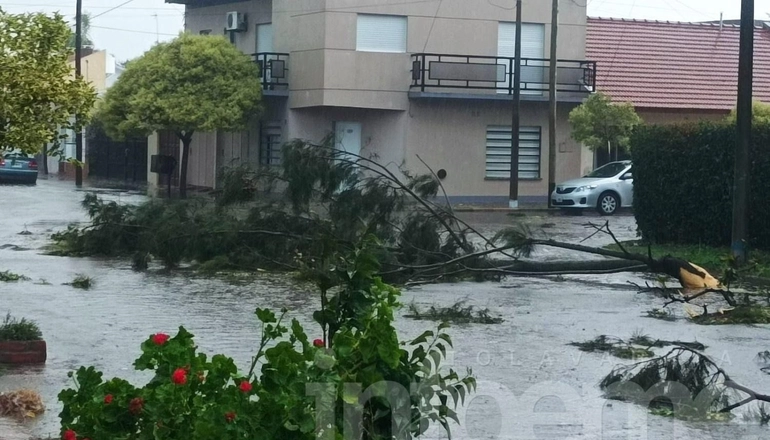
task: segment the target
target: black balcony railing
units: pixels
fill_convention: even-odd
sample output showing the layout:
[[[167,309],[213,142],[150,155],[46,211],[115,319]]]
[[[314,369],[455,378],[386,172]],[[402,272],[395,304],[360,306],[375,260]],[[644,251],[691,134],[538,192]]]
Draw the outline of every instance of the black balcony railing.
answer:
[[[289,53],[283,53],[265,52],[263,53],[257,53],[252,55],[255,61],[259,66],[260,73],[263,90],[288,90],[288,65]]]
[[[513,94],[513,78],[515,61],[513,57],[492,57],[468,55],[455,55],[420,53],[412,55],[412,89],[418,89],[423,92],[429,89],[462,89],[495,90],[499,93]],[[557,92],[590,93],[595,91],[596,77],[596,62],[575,60],[557,60]],[[550,63],[549,59],[531,58],[521,58],[521,89],[523,94],[541,94],[549,89],[549,79]]]

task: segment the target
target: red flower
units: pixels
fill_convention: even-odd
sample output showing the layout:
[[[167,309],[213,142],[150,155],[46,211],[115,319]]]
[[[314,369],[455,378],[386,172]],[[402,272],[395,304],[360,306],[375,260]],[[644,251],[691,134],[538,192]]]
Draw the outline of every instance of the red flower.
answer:
[[[239,388],[242,392],[247,393],[251,391],[252,389],[252,384],[245,380],[240,383]]]
[[[141,398],[136,398],[132,399],[129,404],[129,412],[135,415],[140,414],[143,408],[144,400]]]
[[[325,344],[323,340],[321,339],[316,339],[313,341],[313,345],[316,347],[322,348],[325,347]]]
[[[63,435],[63,440],[77,440],[77,436],[74,430],[69,429],[65,431],[65,432]]]
[[[171,377],[172,382],[178,385],[182,385],[186,383],[187,377],[186,378],[187,372],[182,368],[177,368],[173,373]]]
[[[159,345],[164,345],[169,339],[169,335],[162,333],[157,333],[152,336],[152,340],[154,344]]]
[[[104,398],[104,403],[108,405],[112,403],[113,399],[113,395],[109,394],[107,394]]]
[[[235,419],[237,414],[234,412],[229,412],[225,414],[225,418],[228,423],[231,423]]]

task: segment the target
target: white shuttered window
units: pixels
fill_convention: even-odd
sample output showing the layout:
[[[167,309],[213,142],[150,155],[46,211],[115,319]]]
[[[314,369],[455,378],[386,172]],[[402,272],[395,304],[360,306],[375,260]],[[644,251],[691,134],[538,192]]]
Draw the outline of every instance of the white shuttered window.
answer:
[[[522,43],[521,54],[522,58],[536,58],[540,59],[544,58],[544,47],[545,25],[541,24],[524,23],[522,26]],[[500,22],[498,32],[498,56],[514,58],[515,54],[515,41],[516,23]],[[528,62],[523,64],[521,73],[522,89],[522,93],[528,93],[524,86],[528,83],[543,83],[545,80],[544,76],[545,72],[545,62]],[[504,84],[507,87],[509,80],[507,78]]]
[[[357,18],[357,42],[356,51],[375,52],[406,53],[407,43],[407,17],[386,15],[359,14]]]
[[[272,23],[268,23],[264,24],[257,24],[257,30],[256,53],[268,53],[274,51],[273,46],[273,28]]]
[[[510,179],[511,149],[511,126],[488,126],[486,137],[486,177],[494,179]],[[541,142],[541,127],[521,127],[519,135],[519,179],[540,179]]]

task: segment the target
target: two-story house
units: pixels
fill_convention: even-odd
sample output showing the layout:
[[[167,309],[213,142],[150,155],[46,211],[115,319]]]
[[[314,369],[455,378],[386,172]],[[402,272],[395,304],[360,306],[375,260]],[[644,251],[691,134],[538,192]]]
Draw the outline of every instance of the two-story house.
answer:
[[[515,35],[515,0],[165,0],[186,5],[186,32],[223,35],[261,65],[266,112],[243,133],[200,133],[193,139],[188,183],[205,187],[216,187],[218,168],[238,163],[271,164],[280,162],[280,144],[298,138],[317,142],[333,132],[339,148],[365,155],[376,155],[382,163],[401,165],[415,172],[427,172],[418,156],[438,172],[448,193],[455,201],[506,202],[508,198]],[[546,198],[547,190],[548,136],[548,85],[551,3],[543,0],[524,0],[522,34],[522,89],[519,172],[521,201]],[[594,90],[595,64],[585,60],[586,20],[585,2],[561,1],[558,65],[557,181],[578,176],[592,165],[593,155],[571,139],[567,114]]]

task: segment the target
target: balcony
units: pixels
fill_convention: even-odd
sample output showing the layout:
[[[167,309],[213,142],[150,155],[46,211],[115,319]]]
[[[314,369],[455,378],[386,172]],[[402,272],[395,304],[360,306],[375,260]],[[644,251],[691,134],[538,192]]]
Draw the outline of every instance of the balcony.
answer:
[[[289,53],[284,53],[265,52],[253,54],[252,56],[259,67],[264,96],[265,95],[284,96],[288,96],[289,85],[288,82],[288,63]]]
[[[453,94],[462,97],[489,99],[510,99],[513,94],[513,71],[516,59],[509,57],[491,57],[468,55],[455,55],[420,53],[412,55],[412,81],[410,92],[410,97],[449,97]],[[582,60],[557,60],[557,91],[562,93],[558,99],[562,101],[582,101],[585,95],[595,91],[596,79],[596,62]],[[521,92],[523,100],[546,100],[549,87],[550,60],[541,58],[521,58]]]

